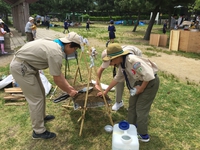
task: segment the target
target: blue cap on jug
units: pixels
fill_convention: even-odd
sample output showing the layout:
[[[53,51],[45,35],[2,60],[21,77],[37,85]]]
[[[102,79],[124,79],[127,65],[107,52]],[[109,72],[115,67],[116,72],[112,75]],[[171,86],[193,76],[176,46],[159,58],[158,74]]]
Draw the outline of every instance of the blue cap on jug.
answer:
[[[129,128],[129,123],[128,122],[124,120],[124,121],[119,122],[119,128],[122,130],[128,130]]]

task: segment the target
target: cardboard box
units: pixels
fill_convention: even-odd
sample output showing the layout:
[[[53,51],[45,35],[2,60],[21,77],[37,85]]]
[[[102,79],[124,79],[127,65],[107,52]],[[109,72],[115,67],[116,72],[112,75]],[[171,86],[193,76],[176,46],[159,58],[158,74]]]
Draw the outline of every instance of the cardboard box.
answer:
[[[150,38],[149,45],[159,46],[160,34],[150,34]]]
[[[187,52],[187,50],[189,45],[189,41],[190,31],[182,31],[184,30],[180,31],[180,35],[179,40],[180,38],[179,43],[179,48],[178,49],[183,51]]]
[[[180,31],[178,30],[171,30],[170,34],[169,49],[170,50],[178,51],[179,47],[179,41]]]
[[[160,35],[159,46],[166,47],[167,45],[168,40],[168,36],[164,34],[162,34]]]
[[[160,46],[166,47],[167,43],[167,39],[168,39],[167,35],[163,34],[151,34],[150,37],[149,45]]]
[[[170,40],[169,49],[172,50],[179,51],[177,50],[188,52],[200,53],[200,34],[199,30],[198,32],[187,31],[183,30],[172,30],[170,34]]]

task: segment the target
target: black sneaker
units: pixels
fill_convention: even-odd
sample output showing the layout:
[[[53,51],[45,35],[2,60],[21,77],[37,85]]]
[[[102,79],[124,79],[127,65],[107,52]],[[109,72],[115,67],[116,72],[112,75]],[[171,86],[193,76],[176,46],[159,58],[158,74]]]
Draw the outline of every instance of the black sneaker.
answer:
[[[46,115],[46,117],[44,119],[45,122],[50,121],[56,118],[54,117],[56,116],[50,115]]]
[[[36,134],[34,130],[33,132],[32,137],[34,139],[51,139],[56,137],[56,134],[52,132],[50,132],[46,130],[44,133],[40,134]]]

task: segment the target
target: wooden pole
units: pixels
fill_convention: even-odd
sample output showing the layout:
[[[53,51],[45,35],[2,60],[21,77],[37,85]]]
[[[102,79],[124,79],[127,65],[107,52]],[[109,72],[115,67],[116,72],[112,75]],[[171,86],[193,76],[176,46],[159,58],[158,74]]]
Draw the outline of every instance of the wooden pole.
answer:
[[[75,74],[73,85],[75,85],[78,72],[79,68],[80,70],[79,63],[78,65],[77,63],[77,68]],[[83,51],[82,51],[80,55],[78,63],[79,62],[80,64],[80,61],[82,57]]]
[[[83,110],[82,119],[81,117],[82,121],[81,119],[81,125],[79,135],[80,137],[82,135],[82,131],[85,117],[85,115],[87,107],[88,94],[89,90],[87,90],[86,94],[85,99]],[[90,89],[89,88],[90,80],[91,76],[91,72],[92,68],[90,68],[89,71],[88,81],[87,85],[87,89]]]
[[[100,89],[103,94],[103,96],[102,94],[103,98],[106,108],[107,114],[110,120],[111,125],[113,126],[114,125],[113,122],[111,115],[111,110],[106,100],[103,90],[101,86],[101,83],[100,85]],[[96,77],[99,84],[100,82],[98,76],[96,67],[94,65],[94,69],[96,73]]]
[[[86,67],[88,71],[89,74],[89,71],[86,58],[84,56],[84,52],[82,51],[80,55],[78,63],[79,62],[80,64],[82,57],[86,60],[84,60]],[[74,80],[73,85],[75,85],[77,77],[78,72],[78,70],[80,74],[80,68],[79,64],[77,64],[77,68],[75,74],[75,76]]]

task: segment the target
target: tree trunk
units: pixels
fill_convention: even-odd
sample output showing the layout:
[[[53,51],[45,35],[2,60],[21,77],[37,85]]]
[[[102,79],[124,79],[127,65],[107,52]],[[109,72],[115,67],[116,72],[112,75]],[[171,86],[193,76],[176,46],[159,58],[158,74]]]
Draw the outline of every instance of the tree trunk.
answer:
[[[73,10],[72,14],[72,18],[73,24],[76,20],[75,19],[75,12]]]
[[[132,32],[135,32],[137,28],[138,24],[139,26],[140,15],[141,13],[139,8],[137,20],[135,25],[134,26],[134,30],[133,28]]]
[[[159,13],[159,10],[160,4],[156,6],[154,10],[151,18],[147,29],[144,37],[144,40],[149,40],[150,39],[150,35],[152,28],[154,24],[157,13],[158,11]]]
[[[8,12],[6,12],[5,15],[5,22],[9,23],[7,22],[9,22],[8,16]]]

